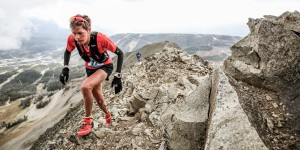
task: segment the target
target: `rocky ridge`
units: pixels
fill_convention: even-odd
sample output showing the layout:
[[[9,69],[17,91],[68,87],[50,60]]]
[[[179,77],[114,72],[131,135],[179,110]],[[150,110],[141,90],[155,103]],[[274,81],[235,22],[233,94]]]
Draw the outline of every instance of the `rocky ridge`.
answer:
[[[211,69],[204,65],[198,56],[191,56],[182,51],[176,44],[165,41],[160,51],[151,56],[147,57],[143,60],[142,65],[134,64],[127,70],[123,71],[124,90],[118,95],[114,95],[106,82],[104,86],[104,94],[106,98],[108,108],[112,114],[114,120],[112,125],[107,127],[103,125],[104,121],[103,114],[95,103],[93,108],[94,120],[95,125],[93,131],[88,137],[78,138],[76,132],[84,113],[82,106],[76,111],[72,110],[67,117],[55,126],[60,128],[52,128],[39,138],[39,139],[32,147],[32,149],[84,149],[88,148],[93,149],[165,149],[169,148],[174,149],[181,149],[185,147],[189,149],[196,147],[204,147],[205,131],[208,115],[208,100],[210,87],[199,86],[201,82],[210,86],[210,79]],[[197,134],[193,135],[194,137],[181,136],[182,141],[174,141],[178,136],[174,139],[173,135],[178,135],[177,130],[188,129],[193,126],[195,130],[186,131],[182,131],[182,135],[187,132],[202,131],[201,137]],[[195,103],[195,90],[204,92],[202,102]],[[189,110],[188,114],[180,113],[176,113],[181,109]],[[195,108],[183,107],[186,103],[189,106],[195,106]],[[197,108],[204,108],[206,109],[202,112]],[[196,127],[201,123],[203,127]],[[194,116],[194,111],[198,114]],[[171,120],[161,118],[171,118]],[[190,143],[190,145],[185,145],[185,143]]]
[[[104,87],[104,96],[107,97],[107,105],[113,116],[114,121],[111,126],[104,126],[104,115],[95,102],[93,107],[94,121],[95,125],[92,133],[88,136],[80,138],[76,135],[81,120],[84,113],[82,103],[75,107],[58,123],[39,138],[33,145],[31,149],[157,149],[162,150],[173,149],[177,150],[188,149],[243,148],[254,148],[267,149],[248,120],[237,99],[237,95],[227,80],[227,78],[221,70],[220,73],[218,67],[204,61],[196,55],[191,56],[181,50],[179,46],[174,43],[166,42],[148,45],[142,48],[141,51],[152,49],[154,53],[145,55],[141,65],[137,63],[126,65],[123,74],[124,89],[119,95],[114,95],[109,87],[109,82],[105,82]],[[130,54],[126,60],[130,62]],[[223,133],[231,133],[224,137]],[[230,132],[235,129],[237,132]],[[252,143],[247,142],[250,139]]]
[[[250,121],[256,129],[266,146],[271,149],[296,149],[300,147],[300,109],[300,51],[300,13],[296,11],[294,12],[284,12],[280,17],[272,16],[266,16],[260,19],[249,19],[248,25],[250,29],[251,33],[239,42],[232,46],[232,55],[224,61],[225,71],[235,89],[238,94],[240,102]]]

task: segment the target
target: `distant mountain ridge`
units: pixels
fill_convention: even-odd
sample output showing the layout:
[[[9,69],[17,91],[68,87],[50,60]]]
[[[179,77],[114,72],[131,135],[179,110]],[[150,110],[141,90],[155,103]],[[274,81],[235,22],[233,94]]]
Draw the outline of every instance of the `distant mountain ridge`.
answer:
[[[205,59],[213,61],[221,61],[230,54],[229,48],[236,42],[241,39],[241,37],[235,36],[222,35],[206,34],[178,34],[174,33],[166,34],[150,34],[128,33],[122,34],[117,34],[110,37],[115,43],[121,49],[126,52],[130,52],[138,49],[144,46],[149,44],[156,43],[164,41],[169,41],[173,42],[177,44],[191,54],[197,54]]]
[[[242,38],[237,36],[220,35],[208,34],[178,34],[174,33],[164,34],[150,34],[128,33],[121,34],[116,34],[109,37],[119,48],[125,52],[130,52],[138,49],[146,45],[166,41],[168,41],[176,43],[182,48],[186,50],[190,54],[196,54],[203,58],[207,60],[218,62],[222,61],[226,57],[231,54],[229,47]],[[0,57],[2,60],[6,59],[23,58],[21,59],[33,58],[39,55],[39,57],[43,57],[62,58],[65,47],[66,42],[69,32],[65,30],[60,29],[59,32],[54,32],[58,27],[52,24],[51,22],[47,24],[43,22],[36,21],[36,29],[32,30],[32,35],[31,39],[27,41],[23,41],[22,48],[18,49],[18,50],[0,51]],[[45,31],[42,29],[45,28]]]
[[[116,45],[120,46],[125,52],[135,50],[142,47],[142,46],[154,43],[165,41],[170,41],[176,43],[181,47],[184,48],[188,48],[194,46],[206,45],[209,46],[230,46],[236,42],[236,41],[241,39],[241,37],[235,36],[222,35],[206,34],[178,34],[174,33],[166,34],[148,34],[128,33],[124,33],[122,34],[118,34],[110,36],[110,38],[114,41]]]

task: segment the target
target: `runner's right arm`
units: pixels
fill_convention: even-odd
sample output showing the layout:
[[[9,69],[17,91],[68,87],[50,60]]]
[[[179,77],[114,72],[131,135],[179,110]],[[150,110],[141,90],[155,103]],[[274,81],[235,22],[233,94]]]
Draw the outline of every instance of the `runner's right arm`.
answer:
[[[66,48],[64,55],[64,66],[67,67],[68,67],[70,59],[71,53],[72,52],[69,52]]]
[[[62,73],[60,75],[60,79],[61,83],[65,85],[65,84],[68,80],[69,76],[69,70],[68,66],[70,59],[71,53],[75,48],[75,43],[74,38],[71,34],[68,38],[67,46],[64,54],[64,68],[62,69]]]
[[[64,66],[67,67],[68,67],[72,51],[75,49],[75,42],[74,37],[73,35],[69,35],[66,48],[64,55]]]
[[[68,80],[69,76],[69,70],[68,66],[71,54],[71,52],[70,52],[66,49],[65,53],[64,54],[64,68],[62,69],[62,73],[60,75],[60,79],[61,83],[65,85],[65,84]]]

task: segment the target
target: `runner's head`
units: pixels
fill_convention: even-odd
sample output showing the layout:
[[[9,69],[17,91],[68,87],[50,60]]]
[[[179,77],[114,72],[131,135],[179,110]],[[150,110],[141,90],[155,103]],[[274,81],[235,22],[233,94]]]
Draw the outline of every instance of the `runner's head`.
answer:
[[[90,18],[86,15],[82,15],[78,14],[70,18],[70,27],[71,29],[75,27],[80,27],[80,26],[84,29],[88,31],[91,27],[91,22]]]
[[[82,15],[84,16],[78,14],[70,18],[70,27],[74,36],[75,40],[79,42],[80,44],[84,44],[89,41],[89,39],[91,31],[91,21],[89,17],[85,15]]]

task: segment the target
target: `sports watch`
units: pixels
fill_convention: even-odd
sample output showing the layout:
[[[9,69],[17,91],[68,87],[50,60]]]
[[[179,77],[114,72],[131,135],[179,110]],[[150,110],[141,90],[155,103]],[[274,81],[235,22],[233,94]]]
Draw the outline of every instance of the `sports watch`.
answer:
[[[121,73],[115,73],[115,75],[114,76],[118,78],[121,78]]]

